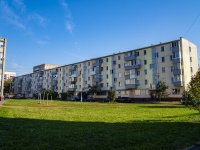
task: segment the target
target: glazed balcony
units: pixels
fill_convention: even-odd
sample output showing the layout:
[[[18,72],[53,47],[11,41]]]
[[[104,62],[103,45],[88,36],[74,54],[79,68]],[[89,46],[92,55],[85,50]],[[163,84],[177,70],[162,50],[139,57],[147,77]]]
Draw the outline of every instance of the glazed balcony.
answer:
[[[128,56],[124,55],[124,60],[127,61],[133,60],[137,58],[136,57],[135,55],[129,55],[131,56],[127,55]]]
[[[69,67],[69,71],[73,71],[77,70],[77,66],[75,65]]]
[[[92,61],[92,65],[93,67],[100,66],[101,62],[100,63],[100,59],[96,60],[94,60]]]

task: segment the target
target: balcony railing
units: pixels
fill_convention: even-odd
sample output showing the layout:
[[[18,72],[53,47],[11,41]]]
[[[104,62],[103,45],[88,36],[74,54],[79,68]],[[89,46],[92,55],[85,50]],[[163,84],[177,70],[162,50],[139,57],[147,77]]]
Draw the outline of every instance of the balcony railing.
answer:
[[[177,75],[182,74],[182,70],[180,69],[176,69],[174,70],[173,71],[173,75]]]
[[[171,51],[174,52],[178,52],[179,50],[179,46],[175,46],[177,47],[171,47]]]
[[[181,81],[177,81],[173,82],[174,86],[183,86],[183,82]]]
[[[125,88],[128,89],[133,89],[137,88],[137,84],[125,84]]]
[[[135,64],[137,65],[126,66],[125,64],[125,70],[137,69],[140,68],[140,64]]]
[[[69,67],[69,71],[74,71],[78,68],[76,67],[78,66],[74,65]]]
[[[173,64],[180,63],[181,63],[181,58],[177,57],[179,58],[173,58],[172,61]]]

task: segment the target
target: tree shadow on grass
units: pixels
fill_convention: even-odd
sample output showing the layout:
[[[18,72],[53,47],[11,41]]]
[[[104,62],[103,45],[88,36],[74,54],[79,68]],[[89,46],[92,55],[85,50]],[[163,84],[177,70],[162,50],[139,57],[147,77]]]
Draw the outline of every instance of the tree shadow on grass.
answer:
[[[66,121],[44,120],[31,119],[13,118],[0,118],[0,149],[4,150],[5,149],[72,149],[93,149],[97,150],[108,149],[123,149],[125,150],[132,149],[182,149],[192,144],[200,139],[200,123],[172,122],[147,121],[126,123],[115,123],[93,122],[72,122]]]
[[[160,108],[158,109],[163,108],[161,109],[166,108],[183,108],[187,106],[178,104],[174,105],[176,104],[172,105],[159,105],[159,103],[156,107],[156,105],[152,106],[151,105],[147,106],[139,106],[137,107],[150,108]]]

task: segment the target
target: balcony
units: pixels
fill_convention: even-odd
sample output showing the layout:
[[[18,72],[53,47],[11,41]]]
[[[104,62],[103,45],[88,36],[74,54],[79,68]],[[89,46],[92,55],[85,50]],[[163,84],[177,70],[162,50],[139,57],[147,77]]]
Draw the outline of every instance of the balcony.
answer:
[[[77,87],[77,85],[73,85],[75,86],[70,86],[68,89],[68,91],[76,91]]]
[[[179,52],[179,47],[177,46],[175,47],[171,47],[171,51],[174,52]]]
[[[133,60],[137,58],[136,57],[135,55],[130,55],[132,56],[124,56],[124,60],[127,61]]]
[[[52,81],[51,84],[52,86],[56,86],[58,83],[58,81]]]
[[[181,58],[173,58],[172,61],[173,64],[180,63],[181,63]]]
[[[100,66],[101,62],[100,64],[100,59],[98,60],[93,60],[92,65],[93,67]]]
[[[69,73],[69,77],[77,77],[79,75],[77,71],[76,73],[70,74]]]
[[[176,69],[174,70],[173,71],[173,75],[177,75],[182,74],[182,70],[180,69]]]
[[[52,74],[57,74],[58,70],[55,68],[53,69],[52,70]]]
[[[73,71],[77,70],[77,66],[75,65],[69,67],[69,71]]]
[[[92,82],[100,82],[101,80],[101,78],[92,78]]]
[[[130,75],[125,75],[125,80],[126,80],[130,79]]]
[[[137,69],[140,68],[140,64],[135,64],[137,65],[125,66],[125,70]]]
[[[128,89],[133,89],[137,88],[137,84],[125,84],[125,88]]]
[[[90,75],[95,75],[96,73],[96,71],[90,71]]]
[[[183,86],[183,82],[181,81],[177,81],[173,82],[174,86]]]

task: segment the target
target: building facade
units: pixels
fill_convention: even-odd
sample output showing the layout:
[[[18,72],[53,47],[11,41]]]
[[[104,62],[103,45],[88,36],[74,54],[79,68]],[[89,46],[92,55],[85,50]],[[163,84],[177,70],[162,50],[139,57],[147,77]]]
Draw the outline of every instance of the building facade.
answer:
[[[192,75],[194,75],[198,70],[198,58],[196,45],[181,37],[180,39],[168,42],[162,43],[138,49],[121,52],[106,56],[75,63],[50,69],[38,71],[33,73],[13,78],[13,94],[18,95],[33,96],[33,94],[42,92],[45,89],[50,89],[59,93],[68,92],[68,91],[72,92],[76,95],[78,92],[87,91],[89,85],[97,85],[99,90],[97,93],[96,98],[106,98],[111,87],[116,90],[116,96],[124,96],[137,99],[150,99],[150,91],[154,89],[159,80],[164,81],[169,87],[167,91],[170,95],[169,98],[180,98],[183,92],[187,87]]]
[[[3,99],[3,94],[4,80],[4,71],[5,65],[6,51],[6,44],[7,40],[4,38],[0,38],[0,100]]]
[[[16,72],[11,72],[5,71],[4,74],[4,80],[11,79],[12,80],[15,76],[16,78]]]

